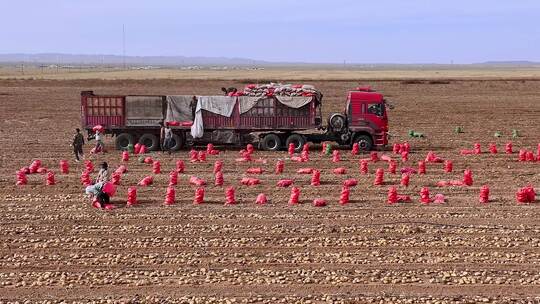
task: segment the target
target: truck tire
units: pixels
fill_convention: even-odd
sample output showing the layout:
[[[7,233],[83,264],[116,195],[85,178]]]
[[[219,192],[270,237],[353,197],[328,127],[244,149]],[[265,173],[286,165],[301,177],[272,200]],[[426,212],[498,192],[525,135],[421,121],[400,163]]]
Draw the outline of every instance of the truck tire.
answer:
[[[306,140],[303,135],[297,134],[291,134],[291,135],[287,137],[286,143],[285,147],[288,148],[290,143],[294,144],[296,154],[297,153],[301,151],[302,151],[303,147],[306,142]]]
[[[354,142],[359,144],[359,146],[360,150],[367,151],[369,151],[373,149],[373,143],[372,139],[369,135],[361,134],[362,135],[357,135],[354,140]]]
[[[139,138],[139,144],[143,144],[147,147],[149,151],[156,151],[160,149],[160,143],[158,138],[154,134],[146,133]]]
[[[183,134],[180,135],[173,133],[172,137],[173,143],[171,147],[170,148],[171,151],[177,151],[181,149],[184,145],[185,142],[183,138]]]
[[[267,151],[278,151],[281,147],[281,140],[279,136],[271,133],[264,136],[261,143],[262,148]]]
[[[128,133],[122,133],[116,136],[115,144],[117,150],[127,150],[129,144],[133,145],[134,144],[134,140],[133,135],[132,135]]]

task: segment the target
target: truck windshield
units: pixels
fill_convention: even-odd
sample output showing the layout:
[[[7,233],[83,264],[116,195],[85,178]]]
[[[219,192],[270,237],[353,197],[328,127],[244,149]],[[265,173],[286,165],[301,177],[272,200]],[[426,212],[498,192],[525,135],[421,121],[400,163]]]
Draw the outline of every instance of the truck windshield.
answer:
[[[368,104],[367,109],[367,113],[369,114],[373,114],[379,116],[383,116],[384,114],[384,104],[382,103],[375,103],[373,104]]]

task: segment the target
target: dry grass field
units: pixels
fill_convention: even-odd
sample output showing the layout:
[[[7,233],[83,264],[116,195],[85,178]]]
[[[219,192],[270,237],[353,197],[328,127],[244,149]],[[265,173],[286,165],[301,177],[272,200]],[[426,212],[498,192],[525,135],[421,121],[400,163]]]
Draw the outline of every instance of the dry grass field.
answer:
[[[0,267],[0,303],[141,303],[540,303],[540,215],[537,203],[517,206],[514,195],[518,188],[530,184],[540,191],[540,162],[517,162],[517,154],[504,155],[504,144],[512,140],[515,149],[535,150],[540,140],[540,71],[393,71],[372,73],[361,71],[248,71],[218,72],[219,76],[203,71],[188,72],[156,70],[95,74],[46,75],[45,79],[0,79]],[[139,204],[125,208],[127,186],[135,185],[143,176],[152,175],[151,168],[132,155],[113,202],[117,208],[110,211],[95,210],[84,196],[79,177],[84,165],[73,161],[69,145],[74,127],[80,126],[80,91],[92,89],[97,94],[218,94],[222,86],[243,86],[248,79],[286,81],[308,79],[324,93],[324,114],[342,110],[347,91],[361,83],[371,85],[397,105],[389,114],[392,143],[408,140],[413,148],[408,162],[398,166],[413,166],[430,151],[454,162],[454,173],[444,173],[441,164],[429,164],[425,175],[412,175],[409,188],[398,187],[399,193],[413,196],[412,204],[386,205],[386,195],[389,185],[399,184],[399,175],[385,174],[385,186],[373,186],[375,168],[387,168],[384,162],[370,164],[370,175],[360,175],[358,161],[367,155],[354,156],[342,149],[342,162],[335,164],[312,147],[310,163],[285,162],[285,172],[279,177],[272,171],[277,158],[287,159],[286,152],[255,152],[254,158],[263,158],[267,163],[237,163],[238,149],[226,149],[202,163],[189,163],[187,150],[174,154],[150,153],[161,162],[163,173],[156,175],[154,185],[138,189]],[[57,185],[45,186],[44,175],[28,175],[29,185],[15,187],[15,171],[37,158],[56,173]],[[225,186],[235,186],[238,205],[224,206],[224,188],[213,186],[212,163],[219,158],[224,161]],[[178,158],[188,163],[176,187],[176,205],[163,206],[168,176]],[[436,182],[443,179],[460,179],[465,168],[473,170],[473,187],[436,188]],[[301,190],[301,205],[287,205],[290,190],[275,187],[279,178],[292,178]],[[191,175],[208,180],[204,205],[192,205],[194,189],[187,181]],[[445,205],[420,205],[418,190],[424,186],[447,197]],[[262,185],[247,187],[239,184],[248,167],[263,167]],[[342,180],[355,177],[359,183],[352,191],[349,205],[337,204]],[[114,150],[104,155],[90,156],[88,144],[84,150],[95,165],[107,160],[113,169],[121,164],[120,153]],[[460,149],[470,149],[478,141],[485,153],[490,142],[498,144],[499,154],[459,155]],[[322,186],[309,186],[310,176],[295,173],[301,167],[320,168]],[[481,185],[491,186],[491,203],[484,205],[477,203]],[[271,201],[265,206],[255,206],[255,196],[264,191]],[[69,159],[70,174],[59,174],[58,161]],[[407,139],[407,131],[412,129],[427,134],[425,139]],[[315,208],[310,202],[318,197],[328,200],[327,207]],[[335,167],[345,167],[348,173],[341,177],[331,173]],[[520,138],[511,138],[512,129],[520,130]],[[464,133],[454,134],[455,126],[462,126]],[[492,135],[498,130],[504,134],[500,139]],[[421,82],[405,80],[412,78],[429,79]],[[393,157],[391,150],[381,152]],[[1,72],[2,78],[14,78]],[[112,148],[112,138],[105,143]]]

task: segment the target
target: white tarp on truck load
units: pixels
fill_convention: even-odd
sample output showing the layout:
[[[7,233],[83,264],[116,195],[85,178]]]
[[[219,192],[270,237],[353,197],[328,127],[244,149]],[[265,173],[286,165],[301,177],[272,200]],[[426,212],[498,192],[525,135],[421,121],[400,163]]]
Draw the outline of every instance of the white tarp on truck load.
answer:
[[[191,105],[194,97],[191,95],[169,95],[171,96],[166,96],[167,106],[166,116],[165,121],[168,122],[174,121],[181,122],[193,121],[193,114]]]
[[[158,126],[164,117],[163,112],[163,100],[161,96],[126,96],[126,126],[147,126],[154,125]]]
[[[250,96],[239,96],[238,98],[239,106],[239,110],[240,114],[246,113],[251,109],[256,106],[258,102],[264,100],[268,99],[275,98],[281,103],[289,107],[294,108],[300,108],[311,102],[313,98],[312,96],[278,96],[276,95],[272,97],[264,96],[260,97]]]
[[[227,117],[231,117],[237,98],[229,96],[199,96],[197,100],[197,106],[195,112],[195,118],[192,125],[191,130],[191,134],[193,138],[201,138],[204,133],[203,119],[202,114],[202,110],[206,110],[213,113]]]

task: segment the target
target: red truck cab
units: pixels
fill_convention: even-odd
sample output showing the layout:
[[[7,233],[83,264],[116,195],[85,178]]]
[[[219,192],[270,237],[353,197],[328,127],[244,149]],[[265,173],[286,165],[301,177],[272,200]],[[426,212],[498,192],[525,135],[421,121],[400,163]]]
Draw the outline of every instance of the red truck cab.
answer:
[[[385,147],[388,143],[388,117],[387,117],[385,100],[382,94],[374,91],[369,87],[359,87],[348,93],[346,108],[346,113],[348,128],[351,133],[352,143],[358,142],[361,149],[369,150],[374,147]]]

